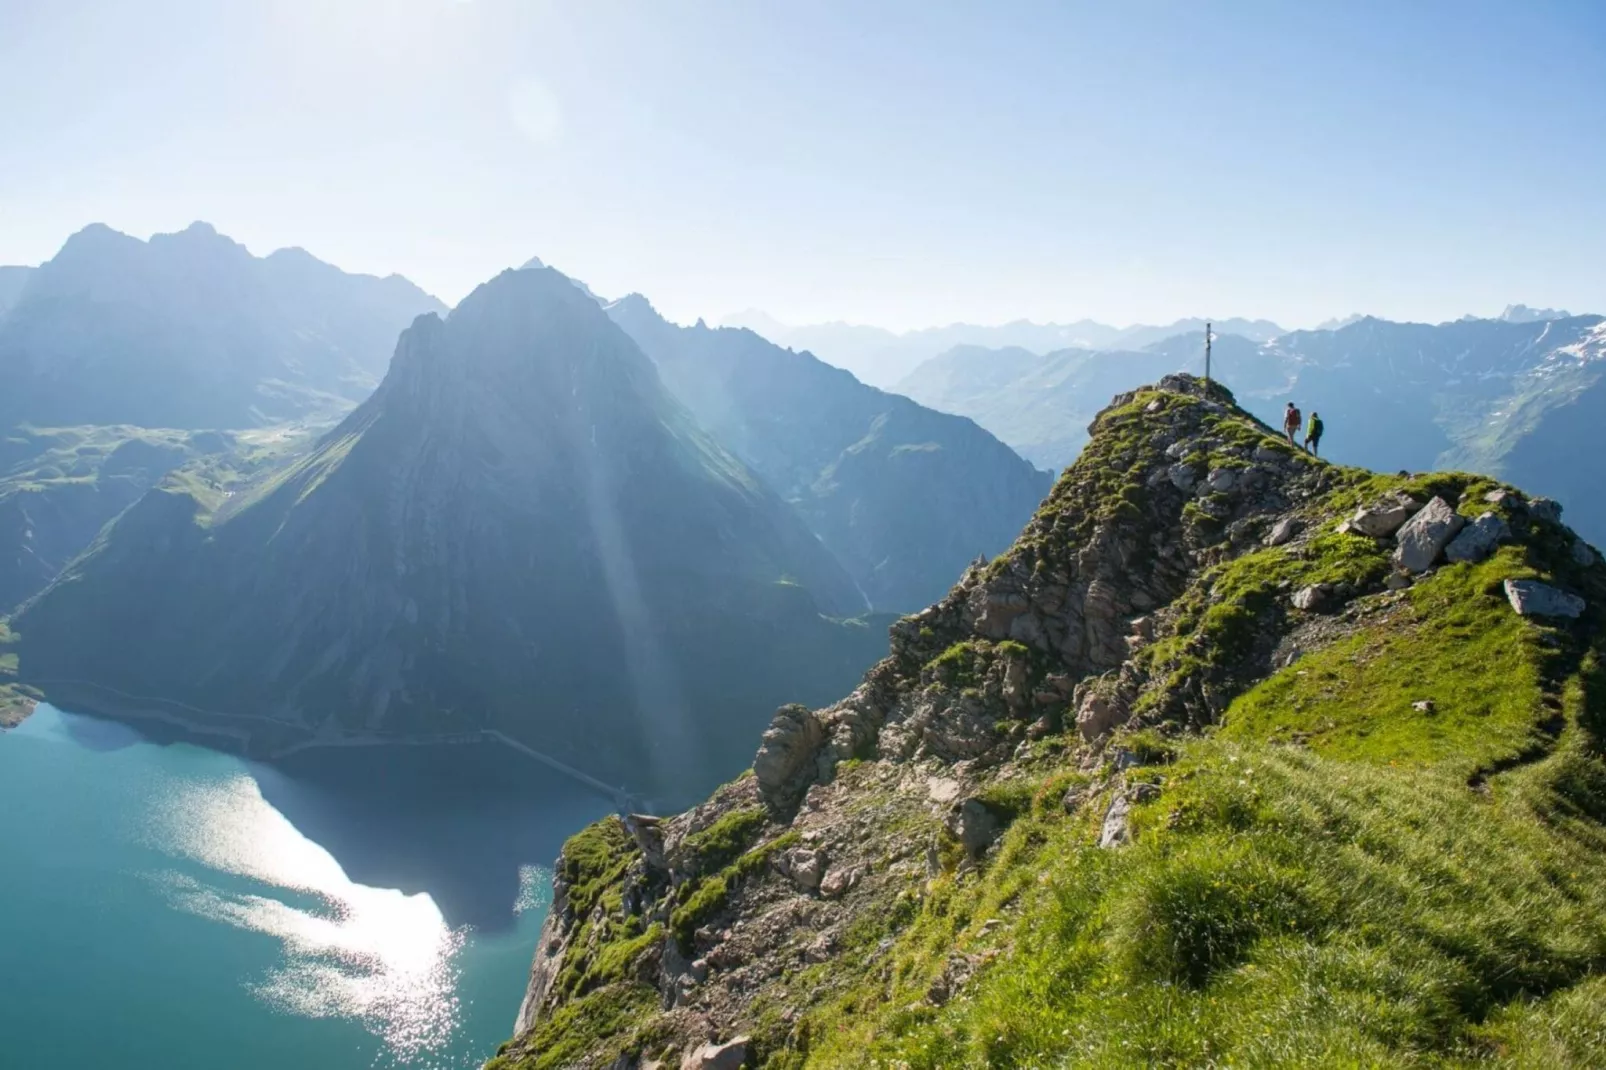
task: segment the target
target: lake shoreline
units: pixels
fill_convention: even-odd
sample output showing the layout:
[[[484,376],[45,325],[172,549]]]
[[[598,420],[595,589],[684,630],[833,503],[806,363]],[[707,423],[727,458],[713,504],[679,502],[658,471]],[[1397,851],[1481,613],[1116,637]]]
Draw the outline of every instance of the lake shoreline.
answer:
[[[0,690],[0,731],[8,730],[17,727],[33,713],[38,701],[30,697],[10,694]]]
[[[51,694],[40,700],[70,712],[121,723],[156,723],[175,730],[199,745],[271,764],[311,750],[397,746],[422,747],[480,745],[491,744],[510,749],[610,799],[621,812],[649,809],[648,801],[620,786],[615,786],[494,729],[477,729],[454,733],[398,734],[360,733],[322,734],[265,716],[208,711],[167,700],[136,696],[86,681],[50,681]],[[20,724],[38,703],[25,698],[27,709],[13,724]],[[3,721],[7,706],[0,706],[0,726],[13,727]]]

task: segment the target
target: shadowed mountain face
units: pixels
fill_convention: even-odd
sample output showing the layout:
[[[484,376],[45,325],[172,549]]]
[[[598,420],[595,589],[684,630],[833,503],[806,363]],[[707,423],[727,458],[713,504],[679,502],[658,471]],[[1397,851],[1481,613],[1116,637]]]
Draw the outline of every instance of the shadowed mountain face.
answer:
[[[674,796],[704,786],[744,763],[749,740],[779,702],[829,696],[886,648],[881,629],[822,617],[863,608],[848,576],[783,502],[701,430],[662,385],[652,364],[602,310],[556,271],[508,271],[472,294],[447,318],[423,317],[403,334],[384,384],[307,456],[232,499],[177,476],[126,511],[82,558],[17,616],[23,679],[83,681],[222,713],[266,718],[252,732],[274,742],[343,734],[403,734],[495,729],[613,782]]]
[[[657,364],[666,383],[706,426],[794,505],[876,608],[902,612],[931,601],[975,556],[1000,552],[1046,493],[1051,480],[970,420],[940,413],[861,383],[848,373],[805,354],[779,348],[748,330],[677,326],[662,319],[645,299],[634,295],[609,306],[609,313]]]
[[[71,237],[56,257],[39,268],[0,276],[0,377],[8,387],[0,397],[0,429],[23,421],[40,426],[120,423],[175,428],[243,427],[314,414],[341,414],[366,396],[381,378],[398,333],[418,315],[445,307],[406,280],[346,274],[296,248],[259,258],[201,222],[182,232],[141,241],[96,224]]]

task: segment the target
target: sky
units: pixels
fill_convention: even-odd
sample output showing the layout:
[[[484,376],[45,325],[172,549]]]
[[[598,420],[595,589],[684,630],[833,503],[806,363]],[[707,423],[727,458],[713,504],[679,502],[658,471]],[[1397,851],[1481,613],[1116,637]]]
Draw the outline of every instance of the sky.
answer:
[[[404,274],[450,303],[504,268],[538,256],[609,296],[639,291],[680,322],[758,308],[789,324],[841,320],[904,329],[961,321],[1168,322],[1187,315],[1267,317],[1291,328],[1354,312],[1430,321],[1497,312],[1508,302],[1606,312],[1606,3],[1334,0],[1109,3],[673,0],[0,0],[0,263],[37,263],[94,220],[141,237],[204,219],[260,254],[296,244],[350,271]]]

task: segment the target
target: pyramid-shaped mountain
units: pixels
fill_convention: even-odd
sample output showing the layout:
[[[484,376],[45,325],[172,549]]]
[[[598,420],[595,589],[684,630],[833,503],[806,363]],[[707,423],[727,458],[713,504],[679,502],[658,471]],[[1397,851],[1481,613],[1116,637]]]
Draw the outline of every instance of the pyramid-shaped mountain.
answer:
[[[559,272],[548,269],[503,272],[445,317],[423,315],[402,335],[385,382],[306,457],[233,498],[178,475],[135,505],[15,619],[21,678],[82,707],[165,711],[243,735],[265,751],[305,741],[494,730],[613,783],[676,796],[744,763],[751,736],[783,700],[822,700],[839,690],[886,648],[883,629],[833,619],[865,608],[847,575],[790,509],[698,427],[635,344]]]

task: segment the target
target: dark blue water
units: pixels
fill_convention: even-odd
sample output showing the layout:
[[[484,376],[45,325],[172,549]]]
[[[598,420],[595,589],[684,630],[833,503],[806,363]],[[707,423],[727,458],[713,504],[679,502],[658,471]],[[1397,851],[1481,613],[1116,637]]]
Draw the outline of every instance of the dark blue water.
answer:
[[[0,735],[0,1069],[85,1065],[151,1070],[228,1066],[234,1070],[330,1070],[367,1067],[448,1070],[478,1066],[510,1032],[551,890],[549,866],[564,838],[608,810],[608,801],[499,746],[314,750],[275,767],[44,706],[19,728]]]

